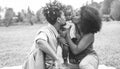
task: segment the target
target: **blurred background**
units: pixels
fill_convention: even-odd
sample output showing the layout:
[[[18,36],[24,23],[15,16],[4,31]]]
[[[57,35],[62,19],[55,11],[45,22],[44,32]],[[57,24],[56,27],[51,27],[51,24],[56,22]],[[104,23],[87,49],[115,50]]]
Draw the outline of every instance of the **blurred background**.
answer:
[[[24,23],[22,24],[26,23],[30,23],[30,25],[34,25],[32,24],[37,23],[41,20],[42,16],[39,16],[43,13],[40,12],[42,8],[43,7],[47,4],[46,3],[55,1],[53,0],[42,0],[44,1],[40,0],[0,0],[0,26],[4,26],[8,27],[10,25],[19,23],[18,24],[22,23],[20,24]],[[75,11],[79,10],[81,6],[86,5],[92,6],[93,7],[97,9],[98,9],[98,10],[100,13],[104,21],[116,20],[119,21],[120,19],[120,1],[118,0],[82,0],[84,1],[80,0],[75,0],[77,1],[69,0],[70,1],[66,0],[59,0],[59,2],[63,4],[66,8],[74,9],[74,11]]]
[[[10,66],[14,66],[23,64],[23,63],[27,58],[27,56],[33,43],[33,41],[36,35],[37,30],[41,27],[45,25],[43,21],[45,21],[45,19],[42,12],[41,12],[45,5],[50,3],[51,2],[55,1],[53,0],[0,0],[0,68]],[[70,12],[73,15],[78,15],[80,10],[80,7],[84,5],[87,5],[96,8],[99,12],[101,16],[102,20],[102,25],[103,23],[102,30],[98,33],[96,34],[94,46],[96,51],[97,51],[100,61],[100,64],[104,64],[108,66],[113,66],[117,68],[118,69],[120,69],[120,30],[119,32],[120,26],[120,0],[56,0],[60,2],[60,5],[62,5],[65,11],[69,9],[73,11]]]

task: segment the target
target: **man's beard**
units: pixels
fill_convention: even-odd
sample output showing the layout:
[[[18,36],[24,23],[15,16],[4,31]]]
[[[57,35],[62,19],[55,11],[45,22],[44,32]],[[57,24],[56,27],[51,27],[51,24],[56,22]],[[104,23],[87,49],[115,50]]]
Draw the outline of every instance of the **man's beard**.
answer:
[[[60,26],[65,26],[66,24],[67,23],[63,24]]]

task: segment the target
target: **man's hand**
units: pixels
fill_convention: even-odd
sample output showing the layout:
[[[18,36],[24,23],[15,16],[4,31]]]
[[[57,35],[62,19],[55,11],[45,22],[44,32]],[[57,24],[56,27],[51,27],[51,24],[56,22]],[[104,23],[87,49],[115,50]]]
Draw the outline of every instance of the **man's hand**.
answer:
[[[65,38],[61,37],[58,37],[58,42],[61,44],[67,44],[67,40],[66,42]]]
[[[60,36],[65,38],[67,34],[66,31],[62,31],[60,30],[59,32]]]
[[[63,63],[61,60],[61,58],[59,58],[55,61],[54,65],[55,63],[55,69],[60,69]]]

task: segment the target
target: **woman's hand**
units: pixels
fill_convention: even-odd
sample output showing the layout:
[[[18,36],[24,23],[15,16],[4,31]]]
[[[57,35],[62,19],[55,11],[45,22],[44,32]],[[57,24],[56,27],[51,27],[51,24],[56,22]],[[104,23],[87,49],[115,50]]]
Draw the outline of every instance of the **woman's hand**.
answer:
[[[72,26],[71,26],[67,29],[66,30],[66,39],[68,38],[72,38],[70,36],[70,30]]]

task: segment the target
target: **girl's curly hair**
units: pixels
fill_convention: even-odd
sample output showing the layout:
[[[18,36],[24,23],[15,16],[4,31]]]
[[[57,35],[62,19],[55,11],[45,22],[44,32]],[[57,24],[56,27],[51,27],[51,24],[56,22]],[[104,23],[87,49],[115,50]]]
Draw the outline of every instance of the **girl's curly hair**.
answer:
[[[82,8],[81,6],[80,16],[81,16],[79,24],[80,24],[80,28],[82,33],[84,34],[93,33],[98,33],[96,32],[100,31],[102,23],[101,24],[101,19],[99,15],[99,12],[94,8],[87,6],[83,6]]]
[[[56,23],[57,19],[57,18],[61,16],[62,4],[56,0],[55,1],[51,3],[47,3],[45,7],[44,8],[43,12],[48,22],[52,24],[53,25]]]

